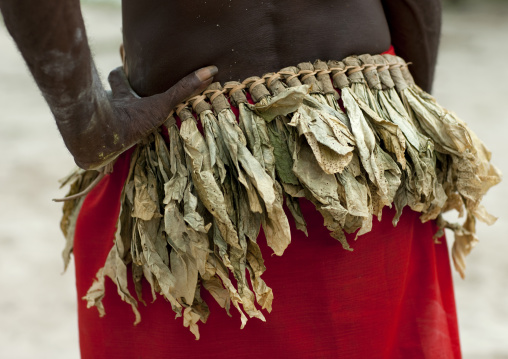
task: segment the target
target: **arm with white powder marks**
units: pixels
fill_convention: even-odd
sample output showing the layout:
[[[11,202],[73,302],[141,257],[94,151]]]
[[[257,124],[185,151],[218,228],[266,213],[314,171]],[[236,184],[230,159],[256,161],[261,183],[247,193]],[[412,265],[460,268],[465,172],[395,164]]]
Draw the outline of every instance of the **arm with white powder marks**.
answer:
[[[17,0],[0,0],[0,8],[7,28],[14,39],[35,80],[54,116],[59,130],[67,147],[80,167],[87,169],[102,167],[139,141],[163,122],[170,111],[179,103],[209,85],[217,71],[215,66],[205,67],[185,77],[164,93],[144,98],[137,97],[130,89],[127,78],[121,69],[114,70],[110,75],[109,79],[113,92],[113,97],[108,96],[101,82],[94,64],[88,43],[79,0],[49,0],[39,1]]]

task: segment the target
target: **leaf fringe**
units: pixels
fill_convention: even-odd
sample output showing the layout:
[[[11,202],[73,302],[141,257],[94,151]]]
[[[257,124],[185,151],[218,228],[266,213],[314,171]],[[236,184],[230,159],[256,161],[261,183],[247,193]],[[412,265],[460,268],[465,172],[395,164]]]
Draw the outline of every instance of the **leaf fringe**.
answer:
[[[171,114],[165,124],[147,137],[132,154],[130,171],[121,195],[122,205],[110,254],[84,299],[103,315],[104,282],[107,276],[117,285],[119,296],[133,308],[136,324],[141,320],[137,307],[144,278],[151,288],[153,301],[159,294],[169,301],[177,317],[183,316],[183,324],[199,339],[198,321],[206,322],[210,311],[199,293],[206,289],[229,315],[231,304],[240,312],[242,329],[250,316],[266,321],[262,310],[271,311],[274,294],[261,277],[266,270],[257,239],[261,226],[274,253],[281,256],[291,241],[289,221],[283,208],[284,199],[297,228],[307,234],[306,222],[299,206],[299,198],[304,197],[314,204],[323,217],[323,223],[346,250],[352,250],[344,233],[356,233],[356,237],[371,231],[373,215],[381,219],[382,207],[396,205],[395,226],[406,206],[421,213],[422,222],[437,219],[440,236],[446,227],[456,233],[452,253],[455,268],[464,276],[466,256],[477,242],[475,231],[476,219],[492,225],[496,220],[480,203],[490,187],[500,182],[501,174],[490,162],[491,154],[473,132],[456,115],[442,107],[414,83],[403,59],[389,55],[360,55],[337,61],[302,63],[262,77],[252,77],[241,83],[211,84],[204,95],[196,96],[178,107],[177,118]],[[61,227],[66,239],[64,262],[67,267],[72,249],[75,225],[84,197],[71,199],[64,204]],[[97,178],[97,172],[80,170],[67,177],[63,184],[70,184],[70,195],[79,193]],[[453,209],[467,216],[464,225],[449,224],[440,215]],[[127,287],[127,269],[130,265],[138,300],[133,297]]]

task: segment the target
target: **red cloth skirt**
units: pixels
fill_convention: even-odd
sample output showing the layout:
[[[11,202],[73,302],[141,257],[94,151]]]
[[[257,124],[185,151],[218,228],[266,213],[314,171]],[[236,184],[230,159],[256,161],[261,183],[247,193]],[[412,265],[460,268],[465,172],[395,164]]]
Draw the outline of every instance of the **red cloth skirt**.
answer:
[[[274,291],[273,312],[265,314],[266,324],[253,317],[241,331],[239,314],[233,309],[231,318],[204,289],[201,294],[211,309],[207,324],[199,323],[201,339],[196,341],[193,334],[182,325],[182,318],[176,319],[170,304],[161,297],[146,306],[140,305],[141,323],[134,327],[134,317],[129,304],[121,301],[114,283],[106,278],[106,294],[103,300],[106,314],[102,319],[95,308],[87,309],[83,297],[91,285],[97,272],[103,265],[112,246],[120,204],[120,194],[128,172],[131,150],[117,160],[112,174],[108,175],[90,192],[85,200],[76,225],[74,249],[78,303],[80,345],[82,358],[173,358],[433,358],[461,358],[455,303],[447,246],[444,237],[438,245],[432,238],[437,229],[433,222],[422,224],[417,213],[406,208],[397,226],[393,227],[391,221],[396,211],[385,208],[381,223],[374,219],[372,231],[362,236],[355,242],[352,236],[347,236],[354,252],[345,251],[339,242],[330,237],[321,216],[310,202],[302,199],[301,208],[308,225],[308,237],[291,225],[292,241],[282,257],[273,256],[262,231],[258,239],[267,269],[262,278]],[[144,283],[144,299],[150,299],[149,284]]]

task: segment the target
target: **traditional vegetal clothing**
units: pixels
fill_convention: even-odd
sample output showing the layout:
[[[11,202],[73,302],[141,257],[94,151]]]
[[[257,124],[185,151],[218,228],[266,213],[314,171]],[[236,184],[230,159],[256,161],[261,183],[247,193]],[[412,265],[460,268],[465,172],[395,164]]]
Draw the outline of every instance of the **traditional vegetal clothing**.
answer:
[[[113,172],[103,177],[88,195],[65,203],[62,227],[68,241],[64,257],[74,251],[79,301],[80,342],[83,358],[170,357],[315,357],[460,358],[454,298],[446,244],[441,232],[447,226],[457,232],[452,254],[457,268],[463,275],[464,257],[475,243],[474,222],[476,218],[491,224],[494,220],[479,203],[488,188],[500,181],[499,171],[489,163],[490,153],[464,123],[415,85],[403,60],[390,54],[352,56],[340,61],[306,63],[239,83],[213,84],[203,93],[178,106],[163,127],[117,159]],[[72,195],[88,187],[98,174],[81,170],[69,178]],[[441,213],[454,208],[468,217],[464,226],[450,225],[440,218]],[[129,315],[122,300],[131,305],[134,315]],[[95,306],[103,318],[85,307]]]

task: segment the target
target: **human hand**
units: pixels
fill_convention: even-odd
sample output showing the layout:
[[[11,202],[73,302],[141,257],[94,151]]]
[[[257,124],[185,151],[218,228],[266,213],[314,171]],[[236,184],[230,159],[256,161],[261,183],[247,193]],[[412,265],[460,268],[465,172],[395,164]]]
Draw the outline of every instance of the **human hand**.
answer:
[[[108,79],[112,89],[112,95],[108,99],[107,103],[96,107],[95,111],[97,121],[101,122],[94,126],[102,129],[96,136],[88,136],[88,143],[80,153],[73,153],[76,163],[81,167],[87,169],[94,169],[99,168],[110,162],[120,154],[140,141],[165,121],[169,113],[180,103],[192,96],[203,91],[212,81],[218,70],[215,66],[209,66],[198,70],[185,77],[165,92],[144,98],[139,97],[131,88],[123,68],[119,67],[110,73]]]

